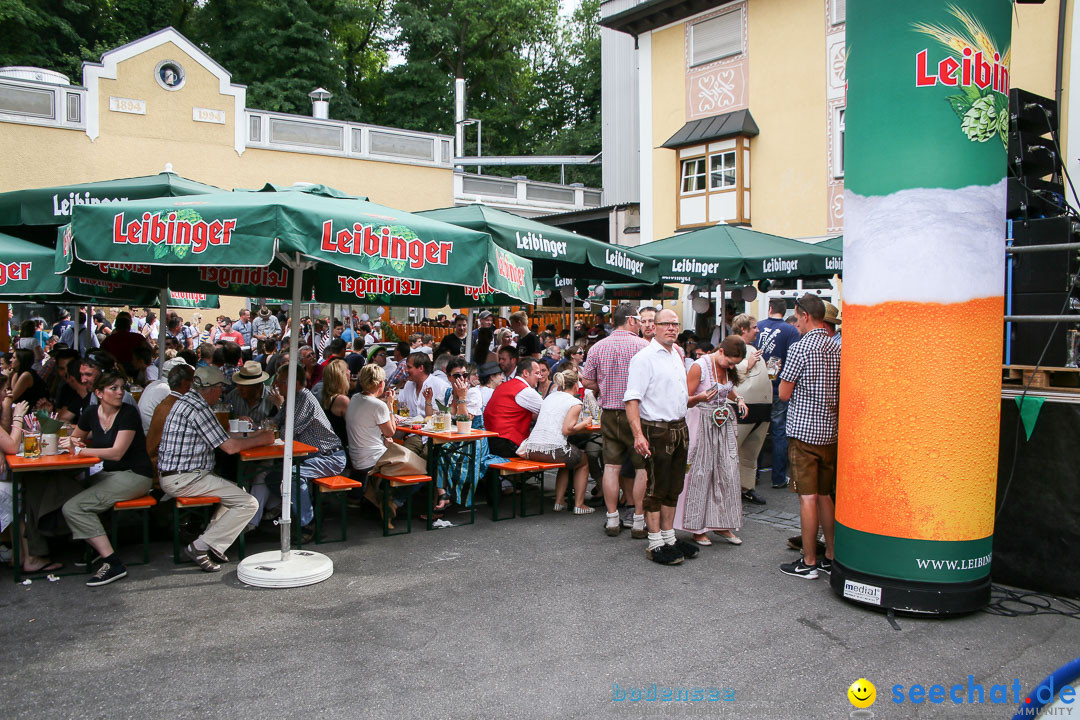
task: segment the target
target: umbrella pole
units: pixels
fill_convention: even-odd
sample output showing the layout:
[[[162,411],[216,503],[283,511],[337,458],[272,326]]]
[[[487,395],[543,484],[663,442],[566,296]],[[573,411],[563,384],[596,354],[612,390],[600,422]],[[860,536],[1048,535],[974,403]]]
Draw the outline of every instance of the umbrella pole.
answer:
[[[716,320],[716,324],[719,330],[719,337],[722,342],[726,335],[726,327],[724,321],[726,316],[725,309],[725,284],[722,279],[717,287],[717,301],[716,305],[718,316]]]
[[[167,330],[166,315],[167,311],[168,295],[169,292],[167,288],[162,288],[159,293],[159,316],[158,320],[159,324],[158,343],[159,369],[163,367],[165,362],[165,337]]]
[[[72,344],[73,342],[73,349],[78,353],[80,349],[79,344],[79,336],[81,333],[82,328],[79,324],[79,307],[75,306],[73,309],[72,319],[73,337]]]
[[[291,323],[289,342],[290,354],[288,368],[288,385],[286,403],[286,422],[282,434],[282,438],[285,444],[284,449],[282,483],[281,489],[282,503],[282,513],[280,518],[281,558],[283,562],[290,559],[291,525],[291,500],[292,478],[293,436],[295,425],[295,417],[296,381],[298,369],[299,338],[298,323]],[[300,307],[301,297],[301,284],[303,269],[299,254],[297,254],[293,275],[292,307]]]
[[[472,307],[466,308],[467,326],[467,333],[465,347],[465,360],[471,362],[473,355],[473,339],[472,334],[473,330],[472,325]]]
[[[574,305],[575,297],[573,294],[570,299],[569,308],[569,326],[570,330],[569,341],[569,348],[573,348],[575,340],[575,330]]]
[[[305,549],[292,554],[290,549],[292,468],[293,453],[292,448],[298,364],[299,330],[299,314],[301,310],[301,286],[303,271],[312,265],[302,260],[298,252],[292,257],[278,255],[294,273],[291,311],[295,316],[290,324],[289,345],[288,383],[285,427],[282,433],[284,448],[281,492],[282,500],[282,514],[279,522],[281,543],[280,551],[269,551],[247,556],[237,567],[237,578],[248,585],[273,588],[287,588],[304,586],[320,582],[332,576],[334,563],[325,555]]]

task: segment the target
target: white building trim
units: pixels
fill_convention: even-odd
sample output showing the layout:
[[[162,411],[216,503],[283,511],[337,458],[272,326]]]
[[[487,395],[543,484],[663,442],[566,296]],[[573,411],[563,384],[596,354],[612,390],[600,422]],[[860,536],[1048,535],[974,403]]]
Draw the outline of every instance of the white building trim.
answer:
[[[637,151],[639,155],[640,231],[640,245],[654,240],[654,220],[653,141],[652,102],[651,33],[646,33],[638,37],[638,57],[639,139]]]
[[[100,105],[99,79],[117,79],[117,64],[152,49],[171,42],[219,80],[219,93],[233,98],[234,149],[241,156],[246,148],[246,86],[231,83],[231,74],[172,27],[168,27],[152,34],[104,53],[101,63],[83,63],[83,85],[87,88],[86,99],[86,133],[92,142],[99,136]]]

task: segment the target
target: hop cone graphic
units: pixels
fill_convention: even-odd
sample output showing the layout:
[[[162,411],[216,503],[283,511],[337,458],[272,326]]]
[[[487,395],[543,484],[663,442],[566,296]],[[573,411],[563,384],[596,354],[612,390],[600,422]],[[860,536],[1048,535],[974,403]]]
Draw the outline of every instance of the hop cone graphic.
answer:
[[[966,112],[963,118],[961,128],[971,141],[985,142],[999,132],[999,117],[992,97],[988,95],[981,98],[973,103],[972,107]]]

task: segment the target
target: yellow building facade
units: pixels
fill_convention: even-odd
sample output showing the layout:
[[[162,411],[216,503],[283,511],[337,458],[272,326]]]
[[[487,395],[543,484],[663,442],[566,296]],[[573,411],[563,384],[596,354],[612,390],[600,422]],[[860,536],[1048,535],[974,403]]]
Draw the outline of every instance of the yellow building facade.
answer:
[[[636,44],[642,243],[720,222],[743,224],[761,232],[815,241],[843,233],[843,125],[846,49],[844,38],[845,3],[841,0],[743,0],[716,3],[654,0],[618,6],[600,22],[608,28],[632,35]],[[1015,4],[1012,49],[1012,86],[1053,98],[1059,81],[1056,65],[1059,22],[1064,22],[1061,128],[1068,158],[1068,93],[1072,82],[1073,4],[1061,17],[1058,0],[1047,0],[1043,5]]]
[[[67,85],[55,74],[13,67],[0,76],[0,191],[151,175],[170,169],[181,176],[227,189],[260,187],[265,184],[321,183],[407,212],[453,205],[453,137],[310,117],[266,112],[246,107],[246,87],[232,83],[230,73],[171,27],[105,53],[100,63],[85,63],[81,85]],[[235,316],[242,299],[222,298],[222,313]],[[218,314],[204,310],[204,318]]]

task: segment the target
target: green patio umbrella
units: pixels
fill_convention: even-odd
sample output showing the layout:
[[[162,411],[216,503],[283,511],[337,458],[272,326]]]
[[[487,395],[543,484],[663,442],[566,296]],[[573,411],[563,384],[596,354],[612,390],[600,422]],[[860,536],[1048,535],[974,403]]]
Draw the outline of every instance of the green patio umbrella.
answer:
[[[829,265],[834,268],[833,272],[837,274],[842,274],[843,262],[843,235],[828,239],[817,244],[817,247],[825,249],[833,253],[833,258]]]
[[[480,204],[465,206],[423,211],[418,214],[471,229],[489,233],[498,245],[533,262],[533,275],[538,278],[553,278],[557,276],[597,281],[629,282],[634,281],[657,282],[657,263],[634,250],[605,243],[527,218]]]
[[[657,259],[660,263],[661,280],[694,284],[713,283],[723,280],[755,280],[767,278],[800,277],[831,275],[839,271],[836,252],[816,245],[735,226],[721,224],[644,244],[637,248],[640,253]]]
[[[272,191],[223,193],[180,199],[165,198],[107,205],[81,205],[74,209],[67,253],[84,262],[157,265],[173,268],[264,268],[277,258],[292,272],[292,308],[301,306],[304,272],[317,277],[337,274],[339,269],[411,281],[492,288],[517,298],[529,298],[533,288],[531,263],[496,246],[488,235],[360,200],[319,196],[301,192]],[[281,554],[261,553],[245,559],[238,569],[238,577],[246,583],[271,587],[287,587],[320,582],[334,572],[330,560],[318,553],[290,552],[292,442],[294,435],[299,323],[291,323],[282,489]],[[261,292],[258,296],[276,296],[278,292]]]
[[[182,268],[268,268],[276,260],[293,259],[331,265],[362,273],[445,284],[483,286],[485,279],[493,289],[528,303],[533,289],[531,263],[493,244],[488,235],[361,200],[329,197],[301,192],[264,191],[209,194],[184,198],[161,198],[117,204],[79,205],[72,216],[73,256],[83,262],[170,267],[170,286],[183,287],[172,279]],[[279,287],[249,294],[256,296],[278,295]]]
[[[184,178],[171,172],[163,172],[156,175],[12,191],[0,194],[0,226],[9,229],[19,227],[56,227],[69,223],[73,208],[82,205],[170,196],[186,196],[222,192],[220,188]]]

